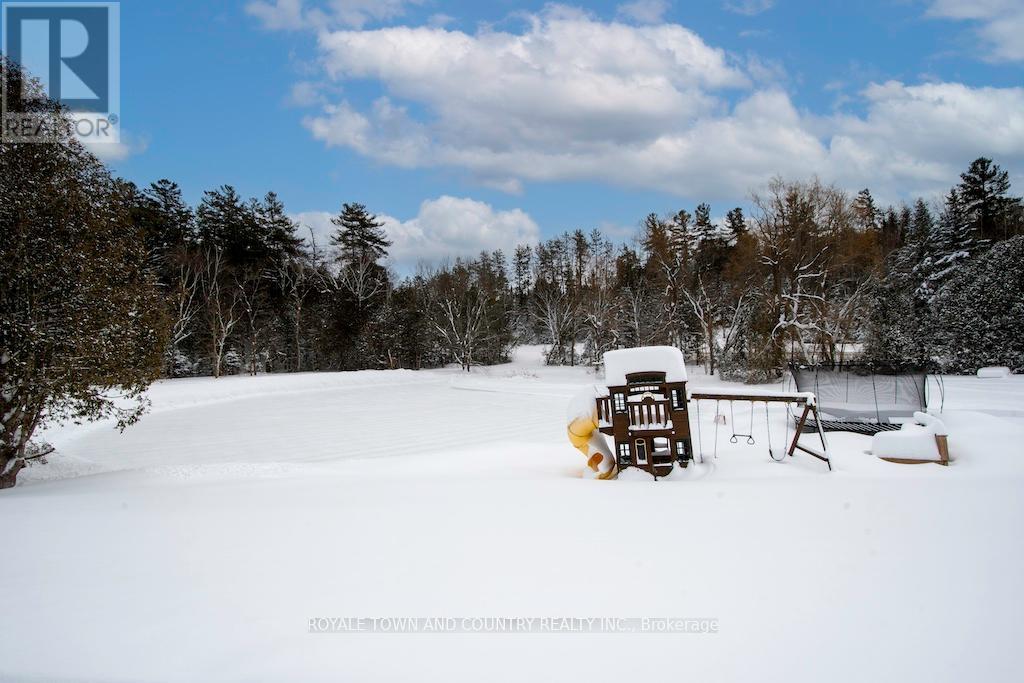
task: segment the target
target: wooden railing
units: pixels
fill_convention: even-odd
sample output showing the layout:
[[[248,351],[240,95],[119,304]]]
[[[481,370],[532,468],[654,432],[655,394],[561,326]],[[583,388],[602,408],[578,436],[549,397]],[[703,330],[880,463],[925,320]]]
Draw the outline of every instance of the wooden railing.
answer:
[[[631,429],[652,429],[667,428],[671,418],[668,401],[649,401],[628,404],[628,411]]]
[[[651,429],[666,428],[671,419],[670,402],[666,399],[662,400],[647,401],[639,403],[627,403],[626,415],[628,416],[630,429]],[[613,403],[611,397],[598,397],[597,402],[597,413],[600,424],[612,425],[614,418]]]

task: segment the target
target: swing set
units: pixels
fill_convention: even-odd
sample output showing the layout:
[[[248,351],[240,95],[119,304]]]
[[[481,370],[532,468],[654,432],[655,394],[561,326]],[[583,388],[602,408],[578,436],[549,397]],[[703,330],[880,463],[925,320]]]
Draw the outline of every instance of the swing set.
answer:
[[[703,392],[692,392],[689,397],[695,403],[700,459],[702,463],[704,455],[700,413],[700,400],[715,401],[715,423],[713,457],[717,459],[719,435],[719,425],[725,421],[720,411],[721,403],[726,400],[729,404],[730,416],[732,420],[732,433],[729,439],[730,443],[739,443],[740,438],[745,438],[747,445],[755,445],[756,441],[753,435],[756,403],[764,403],[769,456],[776,462],[782,462],[786,456],[791,457],[798,450],[826,463],[830,472],[832,468],[828,452],[828,444],[825,436],[814,395],[804,392],[750,393],[741,394],[725,393],[718,391],[713,393]],[[789,435],[789,419],[785,420],[785,438],[786,450],[777,456],[772,444],[769,410],[770,403],[784,403],[788,407],[792,405],[803,408],[791,441]],[[736,432],[735,401],[750,402],[750,417],[748,433],[744,434]],[[805,426],[814,425],[821,443],[821,451],[799,442]]]

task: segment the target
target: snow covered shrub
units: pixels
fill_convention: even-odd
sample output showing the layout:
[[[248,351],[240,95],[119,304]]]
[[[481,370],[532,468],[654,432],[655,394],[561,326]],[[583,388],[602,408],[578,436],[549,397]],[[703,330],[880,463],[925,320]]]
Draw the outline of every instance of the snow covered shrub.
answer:
[[[884,279],[872,283],[867,295],[868,303],[868,313],[865,334],[865,357],[869,360],[889,365],[901,365],[906,363],[921,364],[925,362],[926,355],[924,343],[927,337],[926,329],[930,316],[928,311],[914,295],[915,281],[904,271],[894,267]]]
[[[227,374],[239,374],[243,367],[243,359],[241,354],[235,349],[230,349],[224,356],[223,364],[226,370]]]
[[[169,375],[174,378],[195,376],[197,363],[186,354],[179,349],[173,349],[168,355],[169,357],[167,363]]]
[[[934,317],[935,351],[939,361],[946,369],[956,372],[975,372],[979,367],[991,365],[1006,365],[1018,372],[1024,371],[1024,235],[997,244],[984,254],[964,263],[957,273],[940,289],[933,303]]]

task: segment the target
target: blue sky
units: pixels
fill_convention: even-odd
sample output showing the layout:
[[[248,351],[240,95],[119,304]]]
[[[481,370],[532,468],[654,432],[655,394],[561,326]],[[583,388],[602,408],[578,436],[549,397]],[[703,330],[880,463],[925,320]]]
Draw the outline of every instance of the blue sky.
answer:
[[[648,212],[669,213],[707,199],[720,216],[776,173],[791,178],[819,177],[855,191],[868,184],[883,202],[941,192],[976,155],[992,156],[1018,178],[1024,166],[1024,40],[1024,4],[1018,0],[884,0],[861,2],[775,0],[590,2],[555,5],[541,2],[409,0],[245,0],[161,2],[126,0],[121,3],[122,120],[127,142],[106,160],[117,172],[141,185],[165,176],[179,183],[192,203],[207,189],[229,182],[247,197],[275,189],[291,212],[321,231],[342,201],[360,201],[388,218],[400,264],[447,252],[466,253],[581,228],[604,227],[621,236]]]

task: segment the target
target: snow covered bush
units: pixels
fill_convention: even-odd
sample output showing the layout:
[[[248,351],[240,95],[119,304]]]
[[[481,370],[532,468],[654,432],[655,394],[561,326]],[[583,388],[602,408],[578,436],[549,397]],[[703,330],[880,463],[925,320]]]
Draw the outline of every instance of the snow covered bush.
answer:
[[[167,361],[168,371],[170,376],[175,378],[192,376],[196,373],[197,363],[185,353],[178,349],[173,349],[170,353]]]
[[[1024,371],[1024,235],[998,243],[985,253],[963,264],[938,293],[933,303],[934,313],[935,354],[944,368],[954,372],[974,372],[980,367],[992,365],[1007,365],[1016,372]]]

